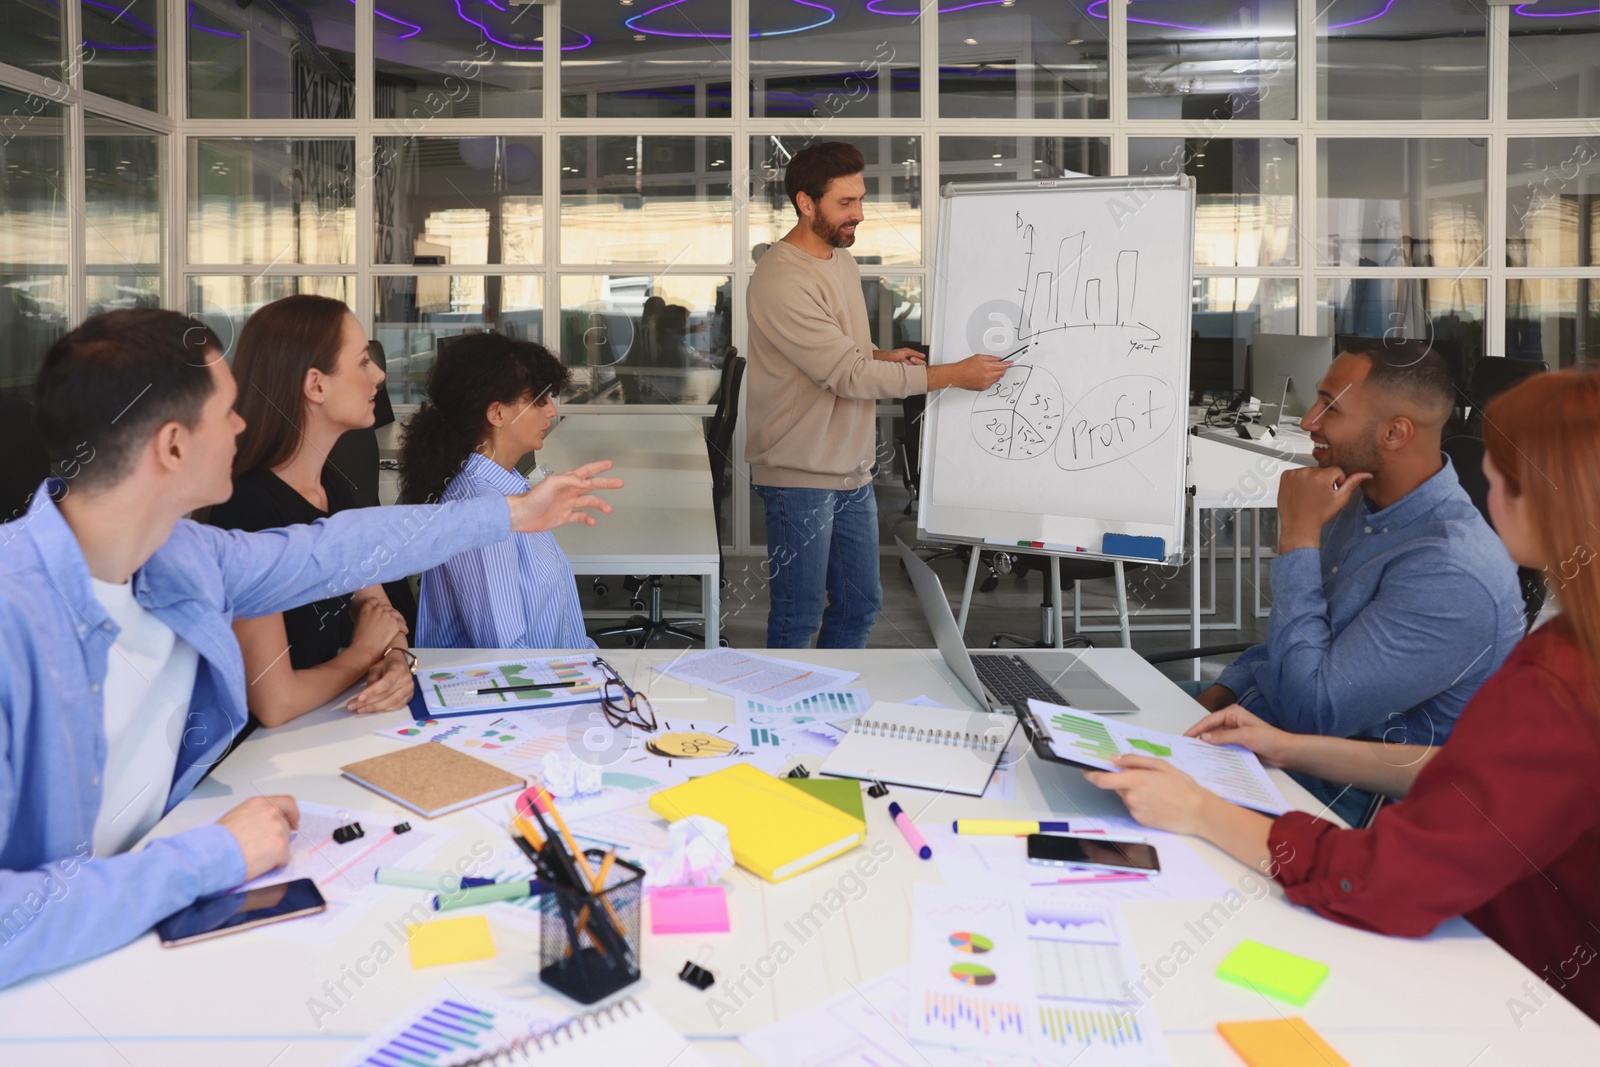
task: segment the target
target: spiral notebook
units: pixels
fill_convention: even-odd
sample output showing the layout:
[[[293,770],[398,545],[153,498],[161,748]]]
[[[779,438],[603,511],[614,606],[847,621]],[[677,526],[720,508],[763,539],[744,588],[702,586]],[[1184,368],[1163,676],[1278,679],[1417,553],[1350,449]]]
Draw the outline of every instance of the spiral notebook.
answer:
[[[554,1005],[546,998],[523,1002],[452,981],[412,1008],[341,1061],[341,1067],[475,1067],[479,1065],[528,1064],[586,1067],[614,1064],[635,1067],[707,1067],[704,1058],[650,1006],[628,995],[604,1006],[558,1021],[540,1010]]]
[[[874,781],[981,797],[1018,722],[1009,715],[880,702],[875,702],[823,762],[819,772],[825,775]]]

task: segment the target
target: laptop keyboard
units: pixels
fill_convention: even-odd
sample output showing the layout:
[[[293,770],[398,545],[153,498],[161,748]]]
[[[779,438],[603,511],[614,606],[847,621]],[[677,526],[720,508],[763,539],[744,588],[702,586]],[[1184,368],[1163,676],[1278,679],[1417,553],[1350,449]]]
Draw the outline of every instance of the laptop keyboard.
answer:
[[[1029,664],[1019,656],[974,655],[970,657],[979,679],[996,703],[1007,705],[1019,711],[1026,708],[1028,699],[1032,698],[1056,704],[1068,704],[1059,692]]]

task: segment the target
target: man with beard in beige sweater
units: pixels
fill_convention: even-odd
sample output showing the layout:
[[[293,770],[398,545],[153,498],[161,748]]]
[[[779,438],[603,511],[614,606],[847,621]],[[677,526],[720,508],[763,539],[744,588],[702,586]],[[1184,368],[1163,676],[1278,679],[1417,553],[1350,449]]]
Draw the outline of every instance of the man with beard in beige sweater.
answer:
[[[877,510],[873,487],[876,399],[903,397],[954,386],[980,392],[993,386],[1011,365],[991,355],[974,355],[957,363],[926,366],[922,355],[907,347],[885,352],[874,347],[857,264],[848,251],[864,218],[864,158],[854,145],[824,141],[793,155],[785,170],[785,188],[800,218],[792,230],[763,254],[751,278],[748,295],[750,351],[746,454],[756,491],[765,503],[771,598],[767,645],[772,648],[807,648],[816,633],[818,648],[863,648],[881,606]]]

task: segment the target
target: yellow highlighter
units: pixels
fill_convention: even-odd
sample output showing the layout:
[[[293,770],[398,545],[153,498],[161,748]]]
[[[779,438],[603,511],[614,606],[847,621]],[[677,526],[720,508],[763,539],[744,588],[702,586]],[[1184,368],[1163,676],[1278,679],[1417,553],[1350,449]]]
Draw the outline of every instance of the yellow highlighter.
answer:
[[[952,822],[953,833],[968,835],[988,835],[1017,836],[1041,833],[1070,833],[1069,822],[1060,821],[961,819]]]

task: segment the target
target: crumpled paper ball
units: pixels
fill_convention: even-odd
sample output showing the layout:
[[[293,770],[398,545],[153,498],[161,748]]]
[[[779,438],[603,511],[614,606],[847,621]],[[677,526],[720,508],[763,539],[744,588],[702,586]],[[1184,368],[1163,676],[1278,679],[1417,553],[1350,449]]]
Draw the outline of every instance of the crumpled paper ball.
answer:
[[[550,752],[543,756],[541,776],[545,786],[551,796],[561,798],[587,796],[597,794],[602,791],[602,773],[599,767],[581,760],[566,752]]]
[[[715,883],[734,864],[727,828],[719,822],[706,816],[690,815],[671,823],[668,829],[667,850],[650,853],[640,859],[647,872],[643,882],[646,888],[661,886],[703,886]]]

